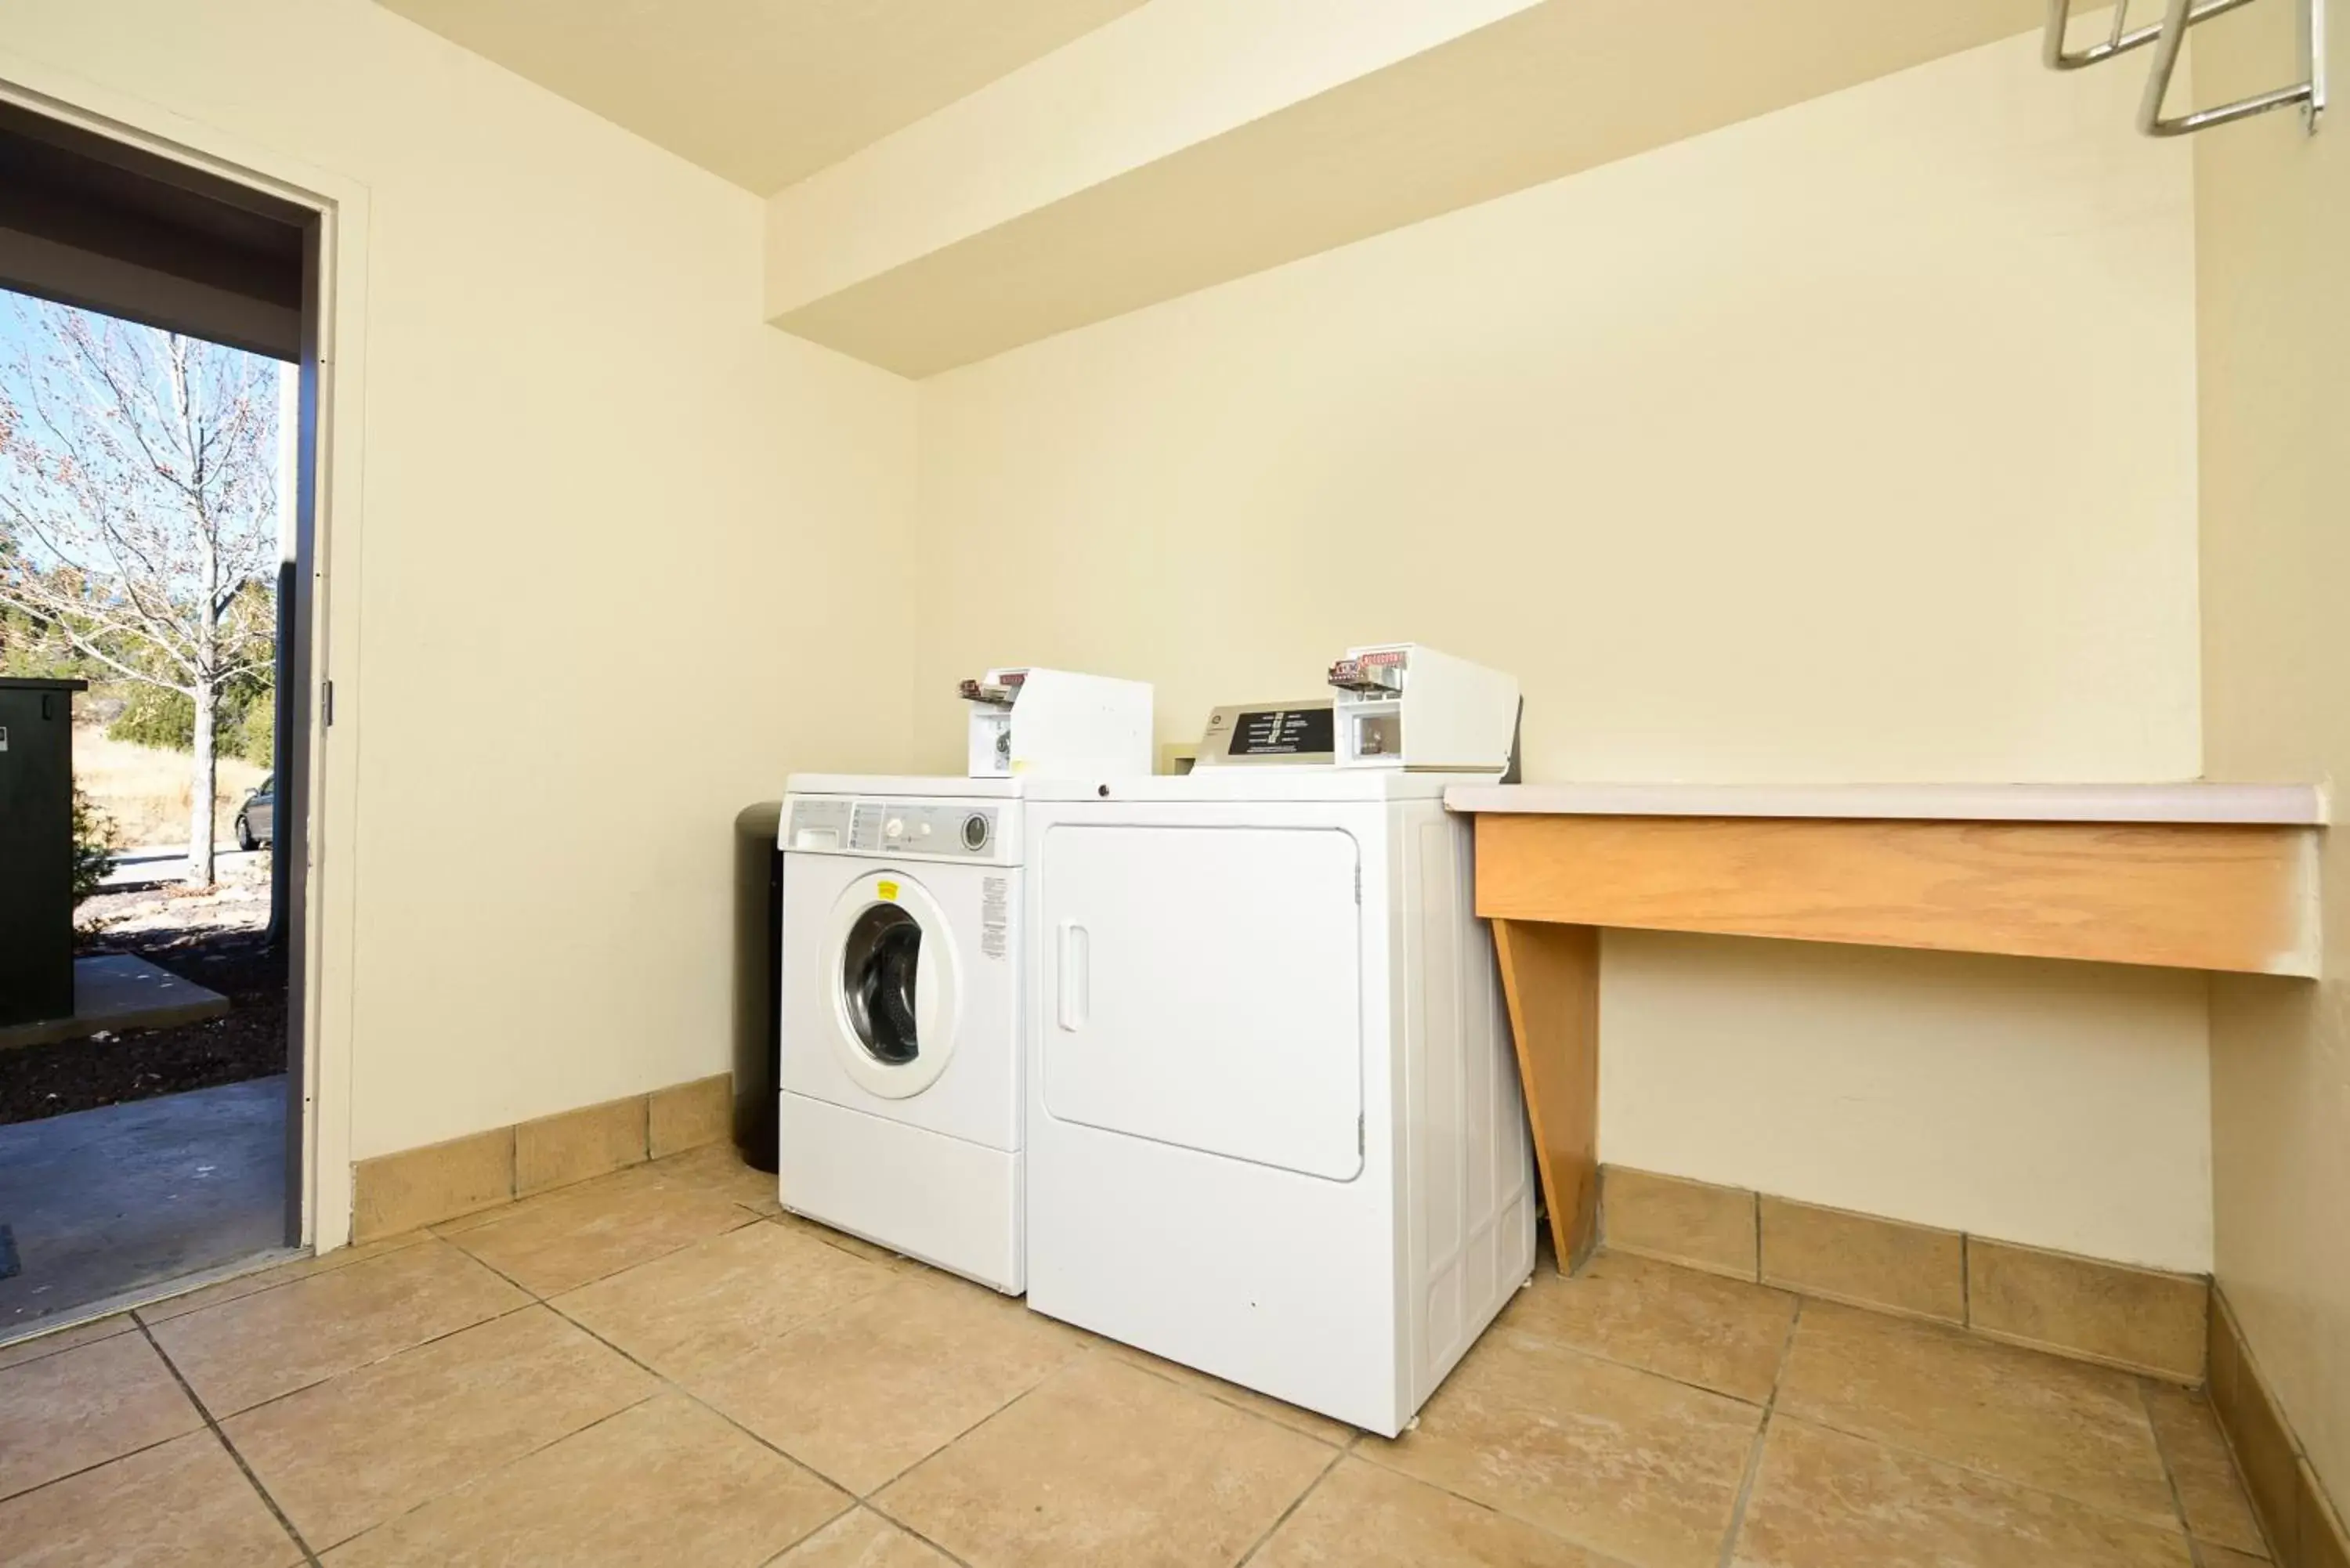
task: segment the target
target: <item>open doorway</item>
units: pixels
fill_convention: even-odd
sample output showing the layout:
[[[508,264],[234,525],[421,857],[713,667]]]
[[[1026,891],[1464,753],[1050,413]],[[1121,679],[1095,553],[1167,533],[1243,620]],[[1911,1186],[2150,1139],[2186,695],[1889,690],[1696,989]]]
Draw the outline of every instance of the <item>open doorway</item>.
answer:
[[[0,998],[0,1342],[269,1260],[301,1243],[306,1148],[302,988],[308,753],[318,223],[304,208],[80,129],[0,102],[0,688],[69,717],[71,912],[70,1008],[32,999],[38,978],[8,973]],[[37,880],[0,870],[1,917],[42,932],[51,916]],[[34,776],[23,742],[3,792]]]

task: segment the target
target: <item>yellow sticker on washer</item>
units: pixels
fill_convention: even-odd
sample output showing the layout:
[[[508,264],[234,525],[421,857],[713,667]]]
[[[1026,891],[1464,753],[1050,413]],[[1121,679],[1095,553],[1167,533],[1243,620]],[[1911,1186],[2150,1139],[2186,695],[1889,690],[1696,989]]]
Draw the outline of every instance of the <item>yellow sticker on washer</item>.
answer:
[[[882,880],[877,883],[876,890],[879,898],[886,901],[896,901],[899,895],[899,887],[895,881]]]

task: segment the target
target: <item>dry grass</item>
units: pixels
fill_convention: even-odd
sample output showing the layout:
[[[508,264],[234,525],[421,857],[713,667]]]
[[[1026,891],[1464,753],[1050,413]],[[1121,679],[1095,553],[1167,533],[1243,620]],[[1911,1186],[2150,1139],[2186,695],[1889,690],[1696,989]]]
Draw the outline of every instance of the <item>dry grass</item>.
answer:
[[[75,779],[93,801],[117,822],[123,847],[185,843],[191,797],[192,759],[184,753],[146,747],[109,739],[101,729],[77,727],[73,739]],[[232,846],[235,810],[267,774],[267,770],[238,758],[222,757],[218,764],[215,809],[216,843]]]

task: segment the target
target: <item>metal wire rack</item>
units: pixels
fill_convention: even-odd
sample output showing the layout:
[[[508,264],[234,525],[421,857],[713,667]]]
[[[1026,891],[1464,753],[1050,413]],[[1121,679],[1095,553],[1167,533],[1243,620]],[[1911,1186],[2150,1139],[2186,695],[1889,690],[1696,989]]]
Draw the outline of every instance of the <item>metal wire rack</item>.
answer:
[[[2169,116],[2164,110],[2181,50],[2190,27],[2247,5],[2251,0],[2165,0],[2162,19],[2133,28],[2128,26],[2129,0],[2116,0],[2106,37],[2077,51],[2067,47],[2073,0],[2049,0],[2043,59],[2051,69],[2070,70],[2095,65],[2152,43],[2153,63],[2137,117],[2138,130],[2150,136],[2178,136],[2287,107],[2301,106],[2308,130],[2317,130],[2326,104],[2325,0],[2288,0],[2298,8],[2300,53],[2304,70],[2301,82],[2207,109]]]

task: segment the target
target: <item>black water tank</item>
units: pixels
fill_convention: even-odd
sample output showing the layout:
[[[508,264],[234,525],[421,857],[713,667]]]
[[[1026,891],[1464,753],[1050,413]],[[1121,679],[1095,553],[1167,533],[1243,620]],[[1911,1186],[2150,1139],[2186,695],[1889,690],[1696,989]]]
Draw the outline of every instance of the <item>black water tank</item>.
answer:
[[[66,1017],[73,1013],[72,775],[71,693],[87,688],[86,681],[0,678],[0,1025]]]
[[[747,1163],[773,1173],[778,1165],[782,883],[783,858],[778,845],[781,802],[770,801],[744,808],[735,819],[733,1043],[734,1138]]]

